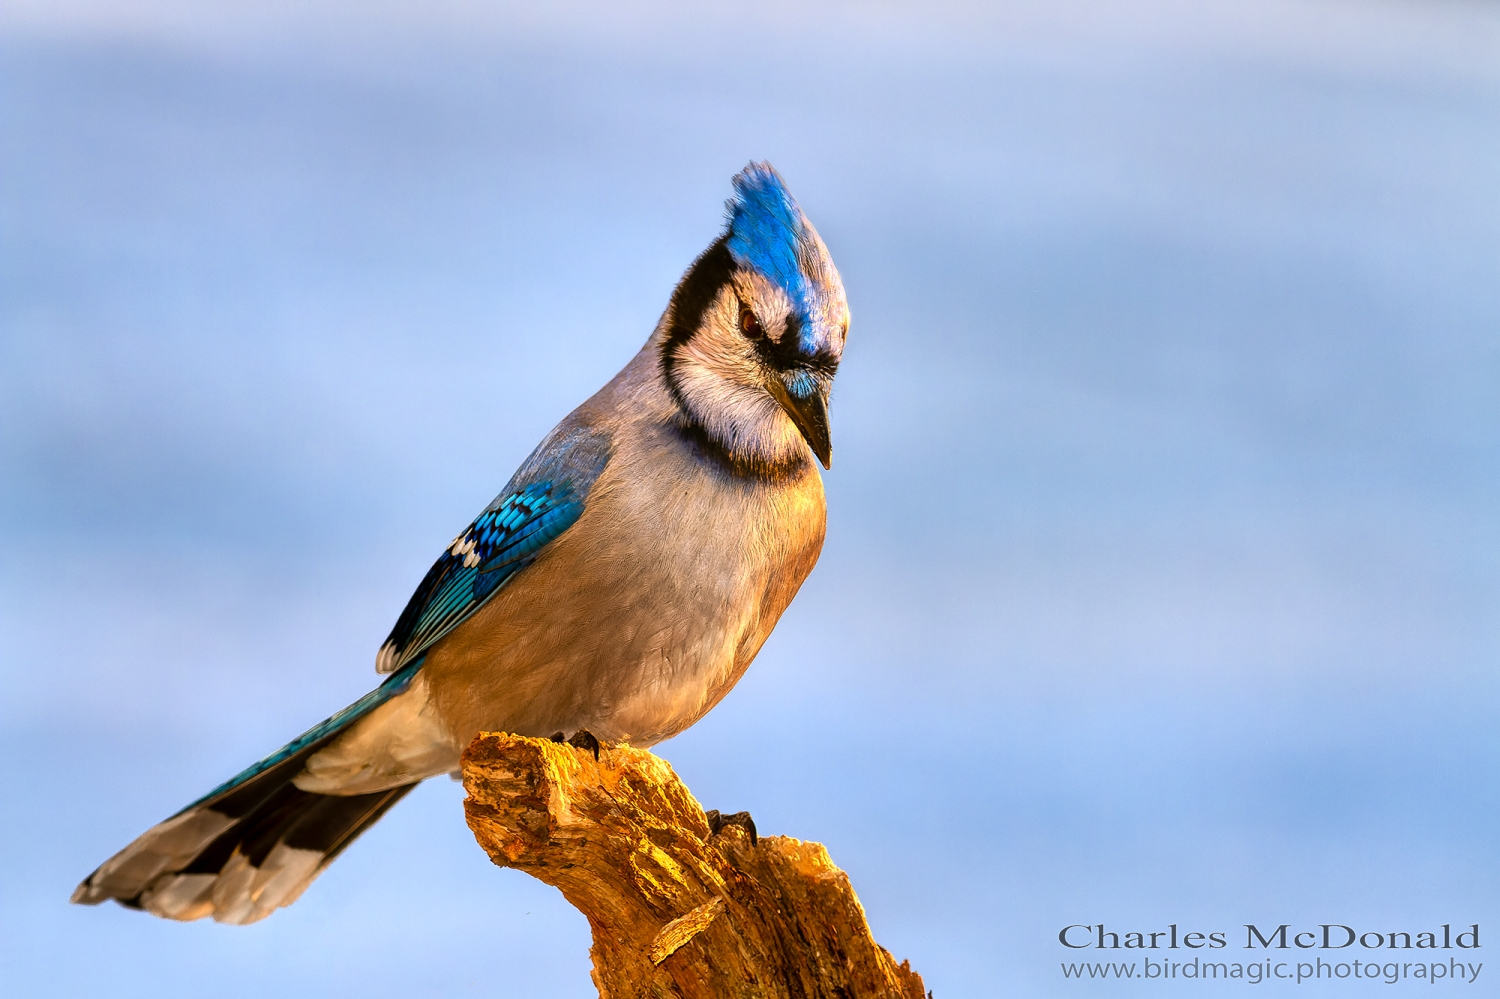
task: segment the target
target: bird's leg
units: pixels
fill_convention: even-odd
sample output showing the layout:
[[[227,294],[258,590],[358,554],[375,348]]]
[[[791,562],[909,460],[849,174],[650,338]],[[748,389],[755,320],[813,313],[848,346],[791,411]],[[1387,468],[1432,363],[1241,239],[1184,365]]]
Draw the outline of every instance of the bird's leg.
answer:
[[[598,761],[601,747],[601,743],[592,733],[585,729],[580,729],[568,740],[568,744],[576,748],[592,751],[594,758]]]
[[[705,813],[712,835],[717,835],[725,826],[732,825],[739,826],[748,833],[752,847],[757,845],[758,837],[755,824],[749,812],[742,811],[729,815],[723,815],[717,810],[710,810]]]

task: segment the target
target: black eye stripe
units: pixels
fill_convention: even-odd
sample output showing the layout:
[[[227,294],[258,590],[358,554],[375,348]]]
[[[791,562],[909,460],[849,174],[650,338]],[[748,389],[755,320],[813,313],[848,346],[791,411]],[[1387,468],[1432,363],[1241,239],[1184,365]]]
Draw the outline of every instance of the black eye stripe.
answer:
[[[796,345],[800,339],[803,324],[801,318],[793,313],[789,313],[786,318],[782,340],[785,344]]]
[[[740,311],[740,331],[752,343],[761,359],[770,366],[778,370],[807,369],[831,376],[837,368],[838,358],[822,350],[812,356],[802,353],[800,340],[804,322],[796,313],[790,313],[785,317],[783,330],[779,340],[768,337],[753,310],[735,293],[735,301]],[[752,324],[756,333],[747,332],[747,321]]]

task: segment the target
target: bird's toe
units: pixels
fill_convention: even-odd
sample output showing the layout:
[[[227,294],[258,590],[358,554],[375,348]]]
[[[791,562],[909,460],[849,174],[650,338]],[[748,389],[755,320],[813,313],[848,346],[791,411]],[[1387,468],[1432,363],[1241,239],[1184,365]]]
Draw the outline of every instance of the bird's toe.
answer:
[[[746,831],[753,847],[758,844],[758,835],[753,819],[748,811],[742,811],[728,815],[723,815],[717,810],[710,810],[705,813],[709,824],[711,836],[716,835],[726,826],[738,826]]]
[[[585,729],[580,729],[568,740],[568,744],[576,748],[591,751],[596,761],[599,759],[601,743],[592,733]]]

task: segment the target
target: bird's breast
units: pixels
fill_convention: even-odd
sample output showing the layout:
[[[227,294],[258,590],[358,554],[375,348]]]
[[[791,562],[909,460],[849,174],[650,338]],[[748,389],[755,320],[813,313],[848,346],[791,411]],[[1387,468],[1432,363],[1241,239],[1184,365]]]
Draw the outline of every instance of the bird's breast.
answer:
[[[462,745],[481,729],[541,736],[587,728],[600,738],[646,746],[678,733],[711,708],[737,681],[810,571],[821,549],[826,517],[821,478],[810,465],[804,474],[773,482],[727,477],[669,439],[645,437],[643,445],[618,448],[592,492],[580,520],[430,653],[424,668],[435,704]]]

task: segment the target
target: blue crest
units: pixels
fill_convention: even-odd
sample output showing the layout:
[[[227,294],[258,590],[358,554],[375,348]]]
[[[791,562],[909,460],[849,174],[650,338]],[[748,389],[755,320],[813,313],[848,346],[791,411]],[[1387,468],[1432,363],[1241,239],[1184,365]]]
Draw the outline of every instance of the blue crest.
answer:
[[[808,353],[830,350],[829,330],[823,329],[842,312],[842,285],[822,241],[774,168],[768,163],[751,163],[731,180],[737,195],[728,202],[727,248],[738,265],[755,269],[784,290],[803,322],[802,349]]]
[[[752,163],[731,180],[737,196],[729,202],[729,250],[739,263],[751,266],[784,289],[800,310],[806,308],[808,295],[807,283],[799,263],[799,245],[809,241],[807,235],[811,227],[779,175],[768,163]]]

